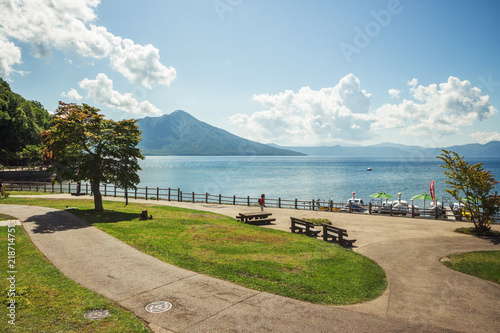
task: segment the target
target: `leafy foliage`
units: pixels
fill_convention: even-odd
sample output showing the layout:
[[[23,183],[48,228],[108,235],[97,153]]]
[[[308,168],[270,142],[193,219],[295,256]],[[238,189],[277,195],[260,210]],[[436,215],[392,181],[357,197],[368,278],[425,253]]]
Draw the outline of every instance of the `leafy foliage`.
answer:
[[[477,230],[482,232],[487,231],[491,228],[490,225],[493,220],[494,215],[497,214],[500,208],[500,198],[497,192],[492,193],[499,181],[496,181],[490,171],[486,171],[482,168],[483,163],[479,163],[472,165],[467,163],[464,158],[453,152],[442,149],[443,152],[439,157],[445,164],[440,166],[448,170],[443,172],[450,179],[445,182],[450,185],[451,189],[444,189],[457,200],[465,205],[466,210],[470,213],[470,217]]]
[[[96,210],[103,210],[99,184],[104,183],[112,183],[121,188],[127,189],[134,188],[140,182],[137,172],[140,168],[138,160],[144,158],[137,146],[141,139],[141,133],[133,120],[122,120],[117,122],[112,120],[106,120],[103,115],[99,114],[99,110],[86,104],[78,105],[59,102],[59,107],[56,111],[55,125],[51,130],[43,133],[43,137],[46,145],[45,152],[45,159],[50,162],[57,175],[57,180],[90,181]]]
[[[11,165],[19,165],[26,164],[22,152],[27,146],[40,146],[42,141],[41,134],[42,130],[50,128],[51,124],[51,116],[38,101],[28,101],[21,96],[11,91],[10,87],[7,82],[0,78],[0,164]]]

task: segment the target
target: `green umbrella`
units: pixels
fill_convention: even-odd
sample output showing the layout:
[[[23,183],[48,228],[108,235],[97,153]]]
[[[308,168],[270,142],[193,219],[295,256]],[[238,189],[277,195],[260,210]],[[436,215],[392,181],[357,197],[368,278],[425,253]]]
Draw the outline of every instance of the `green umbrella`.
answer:
[[[379,198],[381,199],[381,205],[382,203],[382,199],[394,198],[393,197],[393,196],[386,193],[382,191],[381,192],[375,193],[371,195],[370,196],[370,197]]]
[[[393,198],[393,196],[381,191],[382,192],[380,192],[370,195],[370,197],[379,198],[383,199],[386,198]]]
[[[412,197],[412,199],[415,199],[424,200],[424,210],[425,208],[425,200],[432,200],[432,196],[431,195],[426,193],[423,193]],[[434,200],[438,200],[438,198],[434,198]]]

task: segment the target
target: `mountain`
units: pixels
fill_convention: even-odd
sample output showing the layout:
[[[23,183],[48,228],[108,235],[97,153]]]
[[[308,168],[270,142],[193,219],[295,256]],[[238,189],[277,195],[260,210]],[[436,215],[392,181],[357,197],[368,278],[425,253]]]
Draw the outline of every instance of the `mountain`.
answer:
[[[441,148],[429,148],[418,146],[409,146],[400,144],[388,143],[382,143],[378,145],[350,147],[337,145],[333,146],[306,147],[276,146],[277,148],[288,149],[312,156],[327,156],[350,157],[434,157],[441,154]],[[468,158],[475,157],[500,157],[500,141],[492,141],[485,144],[475,144],[457,145],[449,147],[444,147],[444,149],[454,151],[460,155]]]
[[[293,156],[305,155],[302,153],[279,148],[273,147],[244,139],[219,128],[214,127],[196,119],[188,113],[181,110],[177,110],[169,115],[165,115],[158,117],[147,117],[138,120],[138,125],[142,133],[142,142],[138,145],[144,155],[203,155],[207,156],[212,155],[260,155]]]

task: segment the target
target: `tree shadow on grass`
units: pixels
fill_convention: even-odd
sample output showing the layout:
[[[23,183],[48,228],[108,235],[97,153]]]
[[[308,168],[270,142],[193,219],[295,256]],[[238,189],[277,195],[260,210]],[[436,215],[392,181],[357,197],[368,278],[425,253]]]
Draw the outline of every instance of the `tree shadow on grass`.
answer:
[[[25,221],[25,226],[32,227],[32,233],[51,233],[75,229],[79,229],[89,227],[89,224],[82,220],[65,211],[51,211],[44,214],[38,215],[34,215],[30,217]],[[32,221],[34,225],[31,224]]]
[[[24,222],[33,222],[34,224],[32,229],[33,233],[51,233],[68,230],[86,228],[95,223],[115,223],[125,221],[130,221],[139,218],[139,214],[127,213],[112,211],[99,212],[92,210],[78,210],[67,211],[52,211],[44,214],[31,216]]]
[[[79,217],[91,224],[98,223],[115,223],[135,220],[139,220],[140,214],[138,213],[129,213],[111,210],[107,210],[100,212],[93,210],[72,210],[71,213],[78,217]]]

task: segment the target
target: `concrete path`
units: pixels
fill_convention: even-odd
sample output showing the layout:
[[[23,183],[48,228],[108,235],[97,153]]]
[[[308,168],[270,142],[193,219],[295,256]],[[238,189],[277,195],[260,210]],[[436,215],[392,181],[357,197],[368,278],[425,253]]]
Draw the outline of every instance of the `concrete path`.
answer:
[[[49,260],[67,276],[88,288],[109,298],[147,321],[155,332],[421,332],[497,332],[500,325],[500,285],[450,270],[440,263],[440,259],[452,253],[482,250],[500,250],[499,242],[453,233],[454,229],[467,223],[356,214],[333,213],[269,208],[277,222],[266,227],[289,231],[290,217],[327,217],[336,225],[347,229],[351,238],[357,238],[355,251],[373,259],[386,271],[390,286],[382,296],[372,302],[342,307],[316,305],[245,288],[172,266],[142,253],[66,212],[39,207],[0,205],[0,212],[17,217],[34,243]],[[160,203],[220,213],[234,217],[240,212],[255,211],[256,208],[171,202]],[[172,310],[158,314],[152,314],[144,311],[148,303],[164,300],[173,304]]]

